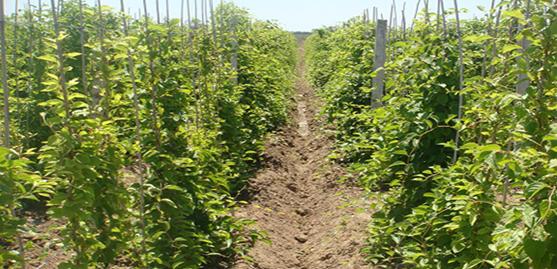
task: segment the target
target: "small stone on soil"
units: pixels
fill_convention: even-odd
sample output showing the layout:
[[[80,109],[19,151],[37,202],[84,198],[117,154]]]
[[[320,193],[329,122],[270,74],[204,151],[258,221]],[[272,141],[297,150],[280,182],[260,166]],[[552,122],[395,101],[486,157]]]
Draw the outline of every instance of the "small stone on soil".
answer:
[[[308,239],[305,235],[297,235],[299,236],[295,236],[296,241],[298,241],[300,243],[305,243],[309,240]]]
[[[304,217],[302,216],[307,216],[309,214],[309,210],[305,208],[298,208],[297,210],[296,208],[296,213],[301,216]]]
[[[287,188],[293,192],[298,192],[298,190],[297,186],[293,183],[289,183],[287,186]]]
[[[332,258],[332,254],[330,253],[326,254],[326,255],[321,257],[320,260],[323,261],[328,260]]]

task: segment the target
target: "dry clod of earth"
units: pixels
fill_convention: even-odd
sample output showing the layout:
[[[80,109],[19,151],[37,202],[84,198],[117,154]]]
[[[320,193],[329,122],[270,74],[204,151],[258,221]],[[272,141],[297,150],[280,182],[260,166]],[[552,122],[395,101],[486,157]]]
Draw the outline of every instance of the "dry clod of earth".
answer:
[[[318,111],[320,103],[313,90],[305,79],[304,48],[300,46],[300,59],[296,89],[297,93],[294,98],[297,108],[292,114],[293,122],[268,140],[265,156],[265,167],[250,181],[249,186],[252,199],[248,204],[236,211],[235,216],[255,220],[257,229],[265,232],[271,243],[258,241],[249,253],[252,262],[240,260],[231,268],[238,269],[344,269],[370,268],[366,265],[364,256],[360,251],[365,243],[367,223],[370,217],[369,205],[364,202],[362,190],[347,183],[337,183],[346,175],[341,167],[333,163],[327,157],[332,149],[332,140],[320,118]]]

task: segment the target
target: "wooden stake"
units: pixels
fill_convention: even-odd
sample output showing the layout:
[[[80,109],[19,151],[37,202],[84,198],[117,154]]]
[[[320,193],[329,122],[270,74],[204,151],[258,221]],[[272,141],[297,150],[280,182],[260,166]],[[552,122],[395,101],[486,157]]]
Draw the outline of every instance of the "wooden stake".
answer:
[[[460,17],[458,5],[458,0],[454,0],[456,21],[457,33],[459,45],[459,90],[458,99],[459,97],[458,106],[458,121],[462,120],[463,113],[463,109],[464,97],[462,92],[464,89],[464,64],[463,43],[462,34],[460,26]],[[460,139],[460,132],[461,131],[457,130],[455,140],[455,149],[453,157],[453,163],[457,163],[456,162],[458,158]]]
[[[383,70],[386,60],[386,44],[387,20],[378,20],[376,28],[375,52],[374,59],[374,72],[377,72],[373,80],[373,85],[374,89],[372,92],[372,96],[371,101],[372,107],[377,107],[381,106],[381,100],[384,94],[384,87],[385,71]]]

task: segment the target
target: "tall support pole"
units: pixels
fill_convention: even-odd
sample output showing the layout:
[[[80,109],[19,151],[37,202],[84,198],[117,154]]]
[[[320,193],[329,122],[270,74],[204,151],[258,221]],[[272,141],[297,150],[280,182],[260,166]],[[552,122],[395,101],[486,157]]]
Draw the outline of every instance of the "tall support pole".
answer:
[[[166,22],[169,27],[170,25],[170,17],[169,4],[169,0],[167,0],[165,1],[166,15]]]
[[[401,14],[402,18],[402,23],[401,21],[403,39],[405,40],[406,38],[406,6],[406,2],[404,2],[402,12]]]
[[[190,64],[193,66],[195,61],[193,52],[194,50],[194,32],[197,25],[197,20],[192,18],[191,6],[190,5],[190,0],[187,0],[187,16],[189,32],[188,37],[189,44],[191,49],[189,55]],[[194,93],[195,99],[195,126],[196,132],[199,128],[200,118],[200,95],[199,91],[197,84],[197,74],[194,72],[192,72],[192,88]],[[197,0],[194,0],[194,13],[197,17]]]
[[[59,83],[63,97],[64,106],[65,114],[65,125],[70,133],[71,135],[73,131],[70,124],[71,117],[72,117],[69,103],[69,99],[67,90],[66,77],[64,65],[64,54],[63,47],[59,38],[61,33],[59,25],[58,17],[58,13],[56,10],[55,0],[51,0],[52,17],[53,19],[54,29],[56,37],[56,52],[58,59],[58,63]]]
[[[421,4],[421,0],[418,0],[416,7],[415,13],[411,24],[410,31],[411,32],[413,32],[414,28],[415,21],[416,21],[419,10],[420,4]]]
[[[492,29],[493,17],[496,1],[497,0],[492,0],[491,3],[491,7],[489,11],[489,13],[487,25],[487,34],[491,36],[494,36]],[[487,64],[489,48],[488,47],[488,41],[486,41],[484,45],[486,46],[483,57],[481,74],[484,78],[486,77],[487,69]]]
[[[209,24],[211,19],[210,18],[209,4],[209,0],[204,0],[205,4],[205,14],[206,22],[207,26]]]
[[[442,16],[443,26],[443,34],[446,38],[447,34],[447,27],[446,12],[444,4],[444,0],[440,0]]]
[[[104,99],[102,103],[103,107],[103,117],[107,120],[110,116],[112,94],[110,82],[110,72],[108,69],[108,62],[106,58],[107,53],[106,52],[105,42],[104,23],[104,19],[101,0],[97,0],[98,16],[98,24],[97,28],[99,39],[100,48],[101,56],[101,74],[102,78],[100,81],[101,88],[104,89]]]
[[[184,16],[185,0],[181,0],[180,19],[180,37],[181,47],[182,51],[185,51],[185,31]],[[185,53],[181,53],[182,58],[184,54]]]
[[[383,70],[386,60],[386,44],[387,20],[378,20],[376,28],[376,33],[374,63],[374,70],[376,73],[373,79],[373,89],[372,93],[371,100],[372,107],[377,107],[381,106],[381,100],[384,94],[384,89],[385,71]]]
[[[206,24],[206,19],[205,15],[206,15],[205,11],[205,7],[206,1],[204,0],[199,0],[201,1],[200,5],[201,5],[200,7],[201,11],[200,9],[201,15],[201,24],[204,25]]]
[[[218,45],[217,40],[217,35],[216,20],[216,16],[215,16],[213,0],[209,0],[210,15],[210,19],[211,23],[213,37],[215,45],[216,46]]]
[[[157,24],[160,24],[160,5],[159,0],[156,0],[156,14]],[[147,14],[147,10],[145,10],[146,15]]]
[[[526,91],[530,84],[530,83],[527,72],[521,72],[518,76],[518,83],[516,87],[517,94],[524,95]],[[518,42],[522,49],[522,55],[517,60],[524,62],[526,67],[530,66],[529,65],[529,60],[526,53],[531,44],[529,40],[525,36]],[[528,27],[528,21],[530,18],[530,8],[531,0],[527,0],[526,5],[526,9],[525,18],[527,23],[525,27]],[[519,31],[523,31],[523,27],[521,24],[519,27]]]
[[[88,90],[87,75],[86,68],[87,64],[86,60],[85,41],[85,27],[84,23],[83,2],[85,0],[79,0],[79,20],[80,26],[79,24],[80,40],[81,62],[81,84],[83,91],[90,95],[89,112],[92,116],[94,108],[94,102],[92,101],[94,98],[93,93]]]
[[[492,60],[496,57],[497,51],[497,39],[499,31],[498,31],[500,23],[502,11],[502,5],[500,5],[496,16],[495,24],[493,34],[492,51],[490,60]],[[493,75],[495,72],[495,65],[491,65],[490,68],[490,75]]]
[[[128,66],[128,71],[131,80],[133,93],[134,121],[135,119],[135,139],[140,148],[136,153],[136,157],[140,167],[139,175],[140,179],[140,188],[139,193],[140,197],[140,225],[141,245],[140,262],[141,268],[145,268],[143,256],[146,252],[145,216],[145,209],[144,186],[145,184],[143,164],[141,149],[141,123],[139,113],[140,110],[138,93],[135,74],[135,63],[130,49],[127,50]],[[126,38],[129,38],[128,24],[125,13],[124,0],[120,0],[123,27],[123,31]],[[131,49],[131,44],[127,47]]]
[[[194,17],[195,25],[196,27],[198,22],[197,22],[199,18],[198,11],[198,0],[194,0],[194,8],[193,6],[194,12]]]
[[[28,15],[27,22],[29,26],[30,32],[28,36],[28,64],[30,68],[30,75],[27,81],[27,98],[33,98],[31,97],[34,87],[34,78],[36,71],[36,67],[34,61],[34,57],[33,52],[36,48],[35,47],[35,43],[34,41],[36,37],[34,36],[35,32],[34,22],[32,9],[31,0],[27,0],[27,11]],[[30,120],[30,113],[26,113],[25,130],[29,130]],[[25,145],[21,149],[29,148],[29,139],[25,139]]]
[[[458,106],[458,121],[462,120],[463,112],[463,108],[464,98],[463,94],[464,86],[464,59],[462,34],[460,24],[460,17],[458,5],[458,0],[454,0],[457,33],[459,46],[459,83]],[[456,162],[458,158],[460,143],[460,132],[461,131],[457,130],[455,140],[455,148],[453,158],[453,163],[457,163]]]
[[[146,37],[145,37],[147,44],[149,55],[149,66],[151,83],[151,87],[152,121],[153,119],[152,127],[155,133],[155,141],[156,147],[159,151],[161,147],[160,130],[158,124],[158,107],[157,103],[158,93],[157,84],[156,86],[154,55],[151,39],[149,25],[148,11],[146,1],[148,0],[143,0],[145,19],[144,25],[146,33]],[[158,0],[157,1],[157,19],[160,19],[158,8]]]
[[[424,0],[425,16],[425,21],[428,26],[429,26],[430,22],[429,11],[429,0]]]
[[[18,55],[18,40],[19,20],[18,22],[19,14],[19,0],[15,0],[14,25],[13,23],[13,42],[12,63],[14,67],[14,68],[18,69],[17,61]],[[15,91],[19,91],[19,77],[16,72],[14,76],[15,82]]]
[[[398,27],[398,15],[396,3],[396,0],[393,0],[393,9],[394,17],[393,28],[394,30],[393,39],[397,37],[396,36],[397,31],[396,31]]]
[[[237,24],[238,24],[237,19],[235,13],[232,18],[232,30],[233,34],[232,39],[232,51],[233,49],[231,62],[234,72],[234,85],[238,84],[238,51],[239,43],[238,45]]]
[[[393,3],[391,6],[390,12],[389,21],[387,29],[387,43],[388,45],[391,41],[391,38],[393,30],[394,8],[394,0]]]
[[[4,0],[0,0],[0,37],[2,73],[3,96],[4,128],[4,139],[3,143],[4,147],[8,149],[11,147],[10,132],[10,122],[9,99],[10,91],[8,83],[8,79],[7,52],[7,47],[5,33],[5,13]],[[16,240],[18,245],[20,258],[21,258],[21,268],[26,269],[25,250],[22,237],[19,232],[16,232]],[[13,216],[16,217],[16,210],[15,205],[11,205],[10,209]]]
[[[436,32],[439,32],[441,23],[441,0],[439,0],[437,1],[437,5],[436,22]]]
[[[0,40],[1,50],[2,76],[3,96],[4,128],[4,139],[3,143],[4,147],[9,148],[11,147],[10,134],[10,122],[9,99],[10,91],[8,83],[8,77],[7,52],[7,47],[5,33],[5,27],[6,23],[5,14],[4,0],[0,0]]]
[[[187,14],[187,24],[190,31],[191,31],[192,26],[192,22],[191,9],[190,0],[186,0]]]

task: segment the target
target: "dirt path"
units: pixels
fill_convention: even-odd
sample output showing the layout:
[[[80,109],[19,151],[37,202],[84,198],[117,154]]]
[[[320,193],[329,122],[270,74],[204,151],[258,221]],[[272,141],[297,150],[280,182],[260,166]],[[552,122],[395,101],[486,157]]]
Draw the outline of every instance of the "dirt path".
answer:
[[[313,90],[305,79],[304,49],[300,47],[300,62],[298,68],[298,80],[296,86],[296,97],[297,111],[292,112],[293,122],[268,141],[266,153],[266,165],[248,185],[253,198],[249,204],[238,210],[236,216],[256,220],[256,228],[266,233],[271,243],[259,241],[249,253],[253,259],[252,263],[240,262],[231,268],[238,269],[284,269],[367,268],[360,250],[364,246],[366,235],[366,226],[370,217],[362,191],[351,184],[337,182],[345,175],[342,169],[329,161],[327,157],[330,152],[332,143],[325,130],[318,116],[319,104]]]

